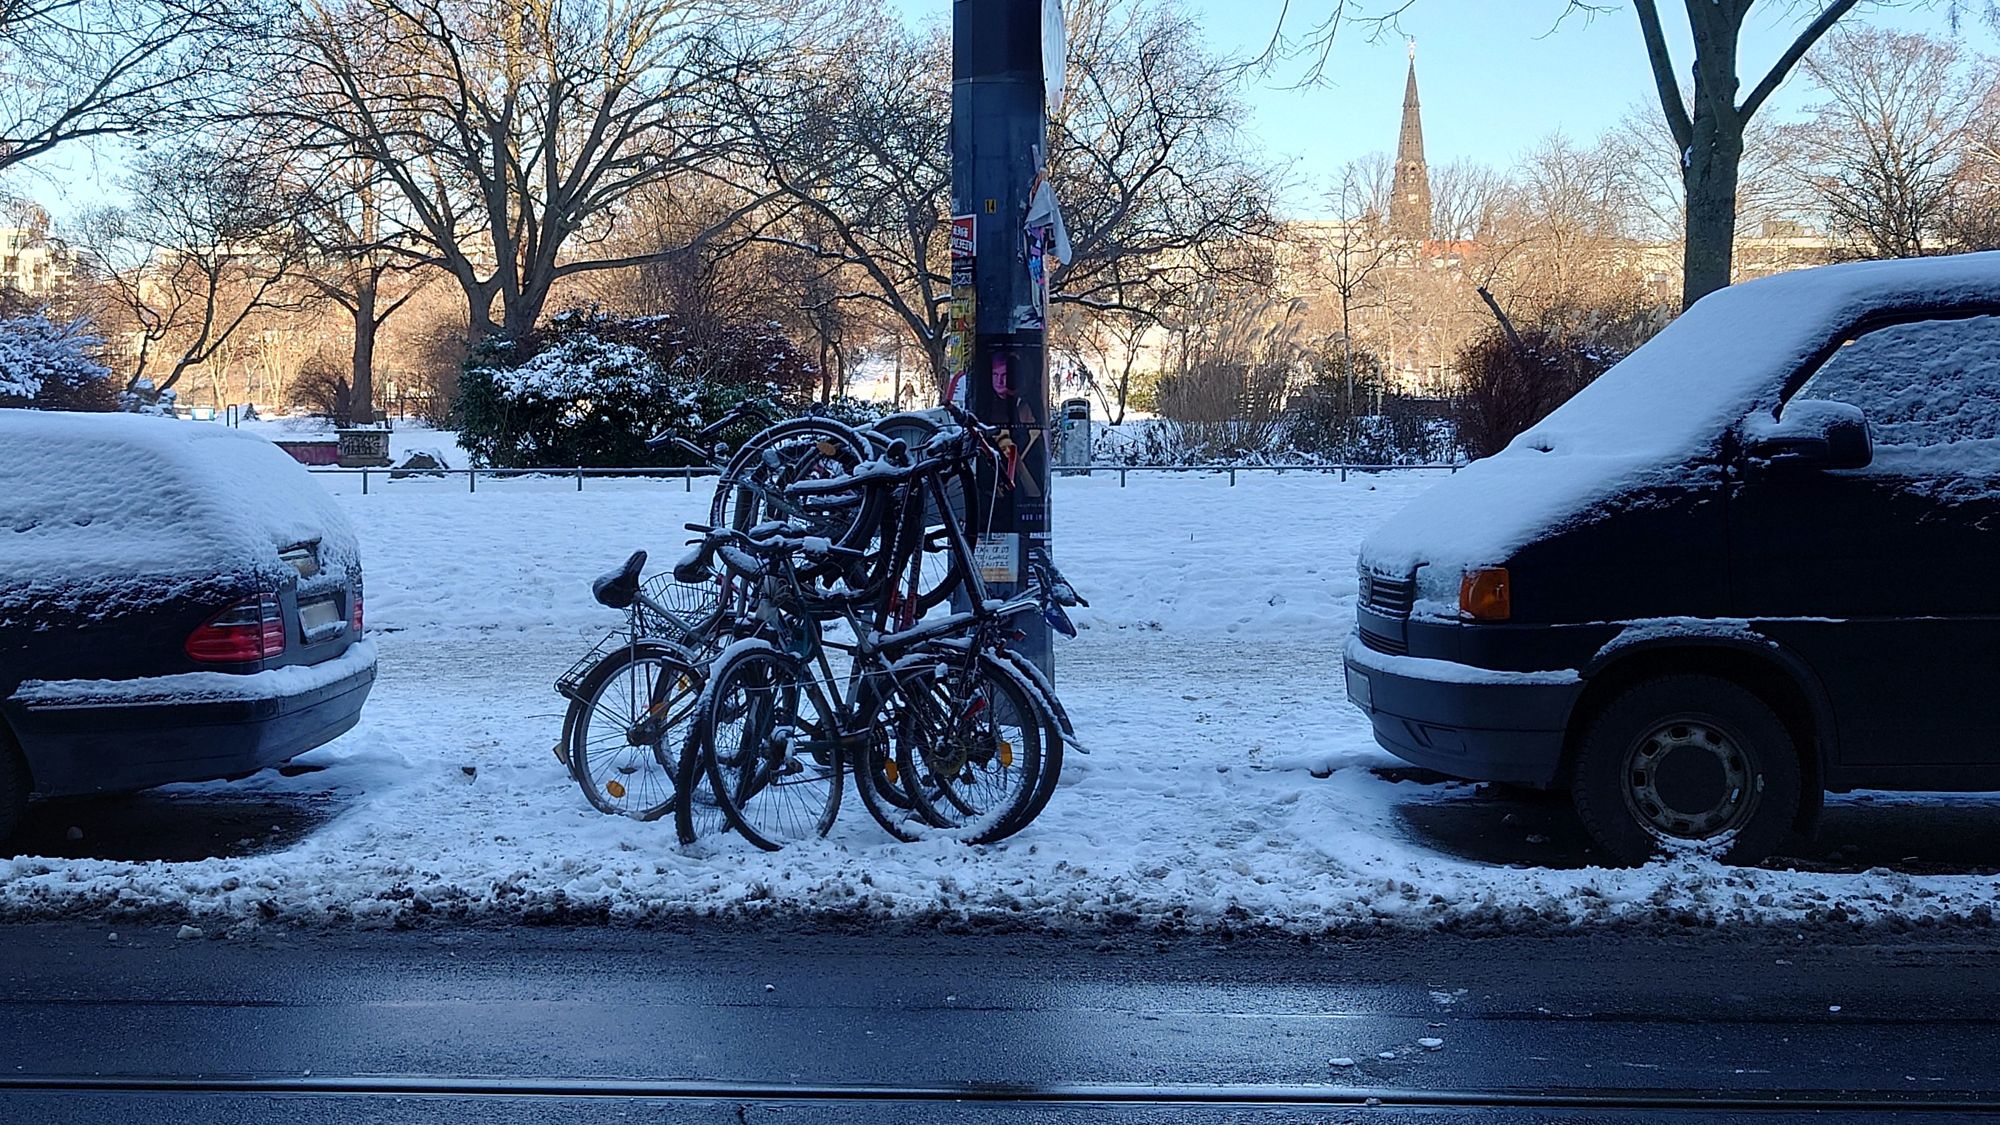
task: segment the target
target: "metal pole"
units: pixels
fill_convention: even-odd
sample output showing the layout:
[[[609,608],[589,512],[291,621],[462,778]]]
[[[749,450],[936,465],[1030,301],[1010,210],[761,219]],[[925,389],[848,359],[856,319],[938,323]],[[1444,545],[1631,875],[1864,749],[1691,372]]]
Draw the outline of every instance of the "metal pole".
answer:
[[[995,597],[1012,597],[1028,585],[1030,556],[1050,551],[1050,532],[1046,301],[1036,276],[1053,267],[1026,226],[1032,195],[1048,151],[1042,33],[1045,0],[955,0],[953,7],[952,192],[954,216],[973,220],[974,336],[965,378],[966,406],[984,422],[1008,428],[1013,487],[1002,489],[981,543],[982,569]],[[1016,618],[1027,637],[1016,647],[1046,673],[1053,675],[1052,631],[1038,616]]]
[[[362,492],[364,496],[368,494],[369,488],[369,474],[367,468],[364,467],[361,472],[361,476]]]

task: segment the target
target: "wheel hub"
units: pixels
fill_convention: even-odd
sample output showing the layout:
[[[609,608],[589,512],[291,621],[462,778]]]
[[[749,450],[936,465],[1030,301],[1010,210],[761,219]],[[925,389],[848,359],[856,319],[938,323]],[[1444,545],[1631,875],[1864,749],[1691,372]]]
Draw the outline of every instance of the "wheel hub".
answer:
[[[1625,794],[1629,808],[1642,823],[1664,836],[1699,840],[1735,828],[1747,819],[1756,797],[1748,757],[1729,733],[1705,719],[1679,718],[1662,722],[1637,741],[1627,756]]]

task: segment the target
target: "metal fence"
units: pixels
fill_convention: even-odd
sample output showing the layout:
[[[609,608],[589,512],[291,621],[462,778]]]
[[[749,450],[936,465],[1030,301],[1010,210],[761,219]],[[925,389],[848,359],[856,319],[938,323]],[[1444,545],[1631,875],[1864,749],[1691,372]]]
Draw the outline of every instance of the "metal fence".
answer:
[[[479,478],[512,479],[574,480],[576,490],[582,492],[586,478],[656,479],[679,480],[690,493],[695,479],[717,476],[715,468],[579,467],[566,469],[476,468],[395,470],[383,468],[352,468],[307,466],[309,473],[360,477],[362,495],[370,493],[371,480],[465,477],[469,492],[476,492]],[[1227,474],[1229,485],[1235,487],[1239,473],[1276,472],[1337,473],[1344,483],[1351,473],[1376,473],[1400,471],[1443,471],[1455,473],[1462,465],[1455,463],[1429,463],[1404,465],[1384,464],[1192,465],[1170,466],[1051,466],[1051,473],[1060,476],[1086,476],[1116,473],[1122,488],[1131,473],[1188,473]]]

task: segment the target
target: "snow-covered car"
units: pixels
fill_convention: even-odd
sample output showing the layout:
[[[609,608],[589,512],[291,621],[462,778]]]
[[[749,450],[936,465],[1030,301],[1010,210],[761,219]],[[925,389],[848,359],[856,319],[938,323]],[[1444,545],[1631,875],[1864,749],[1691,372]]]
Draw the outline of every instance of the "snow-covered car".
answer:
[[[0,842],[16,827],[30,790],[48,796],[127,791],[168,783],[237,777],[273,766],[337,737],[356,723],[375,676],[374,646],[363,639],[362,575],[355,535],[337,504],[299,465],[269,442],[222,427],[133,415],[89,415],[0,410]]]
[[[1651,341],[1506,448],[1423,495],[1363,543],[1357,628],[1345,647],[1348,696],[1369,714],[1378,743],[1403,759],[1459,777],[1568,788],[1585,824],[1610,857],[1631,862],[1690,841],[1733,860],[1754,860],[1813,824],[1824,790],[2000,790],[2000,253],[1834,266],[1752,281],[1705,297]]]

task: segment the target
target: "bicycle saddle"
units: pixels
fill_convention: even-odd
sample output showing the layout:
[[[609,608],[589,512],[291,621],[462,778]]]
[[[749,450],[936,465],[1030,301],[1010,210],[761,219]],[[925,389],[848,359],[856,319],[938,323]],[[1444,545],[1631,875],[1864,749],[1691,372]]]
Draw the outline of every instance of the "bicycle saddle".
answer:
[[[637,598],[640,576],[648,557],[645,550],[634,551],[622,567],[598,577],[592,584],[593,595],[598,602],[610,608],[621,610],[629,608]]]

